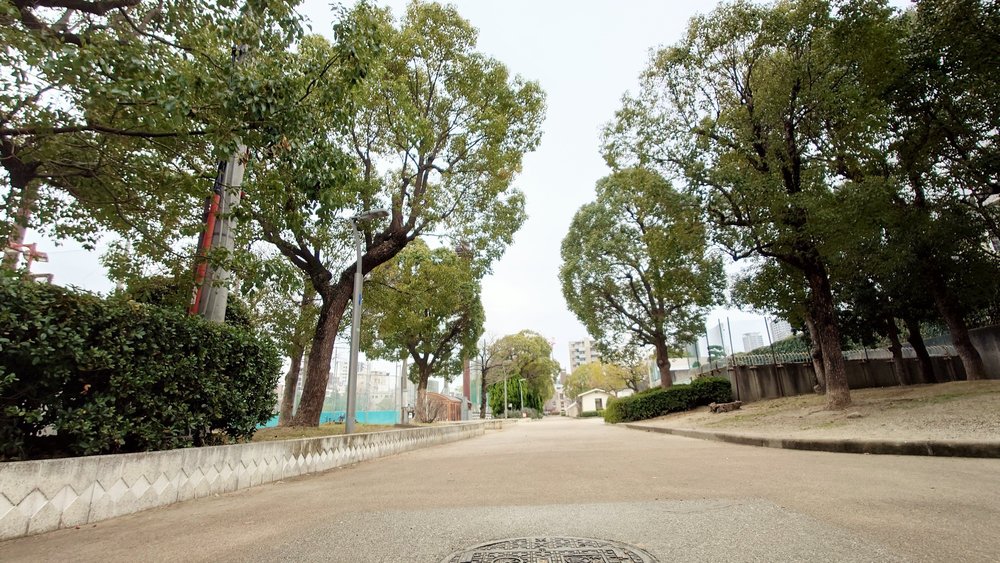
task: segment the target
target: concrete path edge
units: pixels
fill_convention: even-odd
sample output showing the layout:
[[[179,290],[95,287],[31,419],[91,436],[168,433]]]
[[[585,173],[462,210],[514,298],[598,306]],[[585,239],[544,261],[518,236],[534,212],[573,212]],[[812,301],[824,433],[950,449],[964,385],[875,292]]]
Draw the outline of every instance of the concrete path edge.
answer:
[[[985,458],[1000,458],[1000,442],[973,441],[917,440],[864,440],[774,437],[673,428],[627,423],[621,425],[631,429],[670,434],[684,437],[752,446],[843,453],[883,455],[904,455]]]

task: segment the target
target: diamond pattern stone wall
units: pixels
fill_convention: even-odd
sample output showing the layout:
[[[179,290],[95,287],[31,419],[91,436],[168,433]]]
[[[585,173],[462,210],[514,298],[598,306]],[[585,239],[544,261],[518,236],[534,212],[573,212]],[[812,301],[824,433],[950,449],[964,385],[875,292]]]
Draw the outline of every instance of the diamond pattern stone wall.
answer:
[[[86,524],[192,499],[241,489],[309,473],[319,472],[358,462],[481,435],[488,429],[502,429],[503,420],[490,420],[449,425],[361,434],[129,454],[0,463],[0,540]]]

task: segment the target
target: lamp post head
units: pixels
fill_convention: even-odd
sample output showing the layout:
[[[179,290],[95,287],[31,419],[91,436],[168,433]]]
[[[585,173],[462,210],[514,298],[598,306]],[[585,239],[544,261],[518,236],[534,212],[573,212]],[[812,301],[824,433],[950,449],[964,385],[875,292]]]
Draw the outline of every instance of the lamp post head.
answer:
[[[350,219],[354,222],[369,221],[374,219],[388,217],[390,213],[390,209],[376,209],[360,213]]]

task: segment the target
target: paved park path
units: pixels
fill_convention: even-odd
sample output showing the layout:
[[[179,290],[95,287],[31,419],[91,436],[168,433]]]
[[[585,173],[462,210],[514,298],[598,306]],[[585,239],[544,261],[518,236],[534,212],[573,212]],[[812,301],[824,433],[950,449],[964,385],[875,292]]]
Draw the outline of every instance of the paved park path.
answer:
[[[997,561],[1000,556],[1000,460],[859,455],[780,450],[723,444],[607,426],[597,419],[554,419],[521,423],[481,437],[390,457],[328,472],[149,511],[76,530],[71,529],[0,543],[0,561],[388,561],[437,563],[452,552],[494,539],[527,536],[578,536],[613,540],[641,547],[662,561]]]

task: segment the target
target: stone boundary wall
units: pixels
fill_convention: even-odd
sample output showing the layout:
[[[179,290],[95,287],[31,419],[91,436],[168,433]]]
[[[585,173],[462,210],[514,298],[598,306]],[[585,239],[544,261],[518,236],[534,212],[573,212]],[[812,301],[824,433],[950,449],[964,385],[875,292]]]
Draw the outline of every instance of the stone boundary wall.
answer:
[[[973,329],[969,331],[970,339],[981,355],[988,375],[993,379],[1000,379],[1000,325]],[[928,345],[952,344],[951,336],[947,334],[937,337],[925,339]]]
[[[126,454],[0,463],[0,540],[88,524],[178,502],[236,490],[417,449],[483,435],[487,429],[502,429],[504,422],[499,419],[466,423],[348,435]]]
[[[812,393],[816,381],[812,364],[790,363],[753,366],[742,366],[724,367],[709,371],[704,374],[728,378],[732,384],[734,399],[747,403],[764,400]],[[872,359],[868,360],[845,360],[845,367],[850,389],[859,389],[896,386],[893,359]],[[965,380],[965,373],[959,357],[931,357],[935,379],[934,383]],[[917,359],[906,358],[900,367],[907,375],[910,381],[916,381]]]

